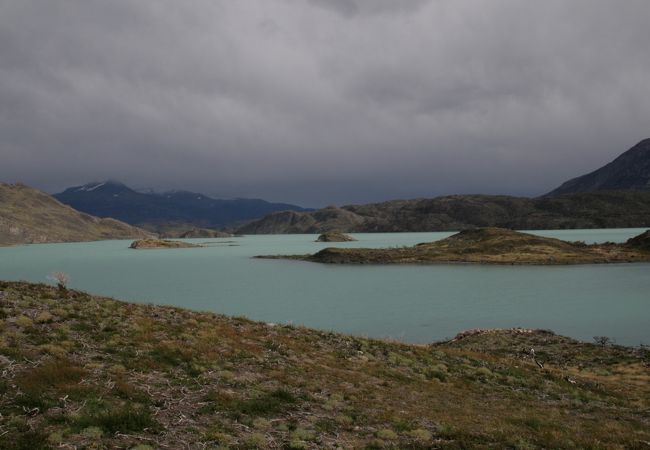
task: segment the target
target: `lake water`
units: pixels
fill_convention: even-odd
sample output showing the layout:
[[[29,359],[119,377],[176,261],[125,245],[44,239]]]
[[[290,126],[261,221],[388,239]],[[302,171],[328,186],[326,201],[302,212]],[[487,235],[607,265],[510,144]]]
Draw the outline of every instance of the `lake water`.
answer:
[[[0,248],[0,279],[45,282],[47,274],[60,270],[71,276],[70,286],[94,293],[131,301],[173,305],[279,323],[290,323],[354,334],[413,342],[429,342],[443,339],[469,328],[516,327],[552,329],[558,333],[589,341],[596,335],[606,335],[625,345],[650,344],[650,264],[583,265],[575,266],[492,266],[470,265],[384,266],[336,266],[294,261],[251,259],[255,254],[310,254],[327,246],[387,247],[409,245],[443,238],[453,233],[390,233],[386,234],[355,234],[359,242],[335,244],[314,243],[315,235],[279,235],[218,239],[194,239],[189,241],[215,244],[207,248],[136,251],[128,249],[129,241],[112,241],[64,244],[45,244]],[[623,241],[645,230],[641,229],[534,231],[541,235],[588,242]]]

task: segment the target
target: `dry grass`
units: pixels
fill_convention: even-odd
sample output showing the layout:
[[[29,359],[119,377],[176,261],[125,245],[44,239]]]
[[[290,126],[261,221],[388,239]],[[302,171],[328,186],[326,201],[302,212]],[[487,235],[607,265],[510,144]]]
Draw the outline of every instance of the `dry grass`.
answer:
[[[414,346],[278,325],[273,326],[246,320],[173,308],[130,304],[70,290],[61,298],[58,290],[44,285],[0,282],[2,321],[0,327],[0,448],[132,448],[140,444],[156,448],[452,448],[645,448],[650,440],[649,350],[582,343],[547,332],[519,330],[468,333],[456,341],[425,346]],[[543,370],[532,359],[528,349],[534,348]],[[46,311],[51,320],[40,322],[34,319]]]
[[[21,184],[10,184],[0,183],[0,245],[10,245],[30,243],[88,241],[110,239],[123,239],[145,237],[150,234],[143,230],[113,219],[107,218],[102,219],[82,213],[62,204],[51,196],[43,192]]]

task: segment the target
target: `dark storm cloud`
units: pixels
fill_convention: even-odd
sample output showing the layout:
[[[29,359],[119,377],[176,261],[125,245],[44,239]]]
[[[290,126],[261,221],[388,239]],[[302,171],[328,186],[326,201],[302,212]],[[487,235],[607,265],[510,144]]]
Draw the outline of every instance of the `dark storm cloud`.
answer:
[[[137,187],[194,189],[218,196],[254,196],[316,205],[467,192],[541,194],[568,177],[596,168],[649,134],[650,104],[650,28],[646,26],[650,8],[646,0],[620,2],[592,0],[530,2],[462,0],[267,0],[261,1],[82,0],[5,0],[0,6],[0,180],[21,181],[52,191],[91,180],[115,178]]]

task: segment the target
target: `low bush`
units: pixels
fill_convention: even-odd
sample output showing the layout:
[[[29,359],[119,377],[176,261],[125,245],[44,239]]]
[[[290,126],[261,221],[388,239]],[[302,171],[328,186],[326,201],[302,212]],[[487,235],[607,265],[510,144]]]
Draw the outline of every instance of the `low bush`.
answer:
[[[58,394],[65,390],[70,391],[74,391],[73,387],[78,384],[86,373],[85,369],[66,359],[54,359],[46,362],[40,366],[22,373],[17,376],[16,383],[23,395],[17,398],[18,403],[24,406],[41,408],[47,407],[50,399],[56,398]]]
[[[128,404],[122,407],[107,409],[97,413],[80,416],[74,423],[75,428],[82,429],[86,429],[90,427],[95,427],[99,428],[107,433],[113,434],[117,432],[126,433],[135,432],[139,432],[145,429],[157,429],[159,425],[151,415],[148,409],[135,407]]]

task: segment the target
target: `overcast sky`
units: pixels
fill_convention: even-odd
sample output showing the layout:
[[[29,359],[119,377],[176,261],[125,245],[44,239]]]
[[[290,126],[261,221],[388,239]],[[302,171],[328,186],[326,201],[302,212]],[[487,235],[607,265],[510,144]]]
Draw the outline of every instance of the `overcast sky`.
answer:
[[[566,0],[562,1],[474,0],[4,0],[0,1],[0,182],[21,181],[51,192],[95,180],[114,178],[138,188],[197,190],[217,197],[255,197],[318,206],[462,193],[541,195],[566,179],[597,168],[650,134],[650,2],[646,0]]]

